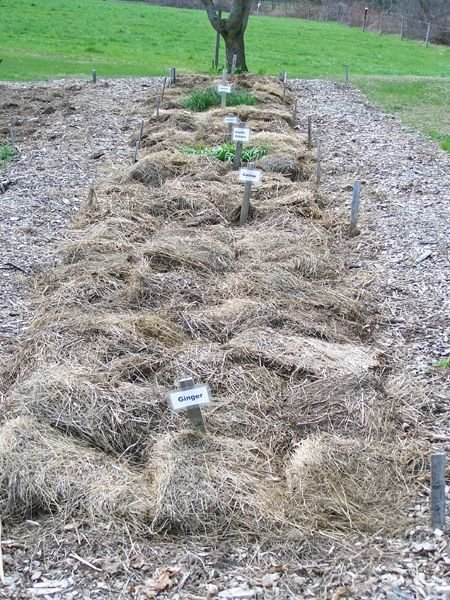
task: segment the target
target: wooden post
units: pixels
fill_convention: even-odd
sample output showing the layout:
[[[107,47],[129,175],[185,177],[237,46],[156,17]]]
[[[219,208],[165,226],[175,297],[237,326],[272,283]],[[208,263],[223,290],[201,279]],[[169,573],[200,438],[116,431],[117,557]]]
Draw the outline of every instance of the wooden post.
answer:
[[[171,67],[170,70],[170,84],[173,85],[176,83],[176,69],[175,67]]]
[[[221,95],[221,108],[225,108],[226,106],[226,92],[222,92]],[[222,74],[222,85],[227,85],[227,70],[225,69],[223,69]]]
[[[234,74],[235,74],[236,70],[237,60],[237,54],[235,53],[234,52],[232,60],[231,73]]]
[[[219,62],[220,42],[220,34],[217,30],[216,34],[215,49],[213,65],[217,70]],[[222,15],[222,11],[218,9],[218,18],[221,19]]]
[[[167,82],[167,77],[164,77],[163,80],[163,84],[162,91],[160,99],[160,105],[162,105]]]
[[[428,22],[427,30],[425,40],[425,47],[427,48],[429,44],[429,40],[431,27],[431,22]]]
[[[190,420],[194,428],[195,429],[204,433],[206,432],[205,422],[204,421],[200,406],[194,406],[186,409],[187,416]],[[189,390],[193,388],[194,382],[192,378],[184,378],[179,381],[181,390]]]
[[[161,102],[161,97],[157,97],[156,102],[156,118],[159,118],[159,114]]]
[[[285,99],[287,83],[288,79],[286,70],[285,72],[284,70],[283,79],[283,103],[285,103]]]
[[[231,140],[232,138],[232,136],[234,124],[231,121],[229,124],[228,122],[229,134]],[[231,118],[233,118],[235,116],[234,113],[229,113],[227,116]]]
[[[320,138],[317,142],[317,154],[316,175],[316,182],[317,186],[319,186],[321,181],[321,143]]]
[[[345,66],[345,81],[347,85],[349,81],[349,66],[347,63]]]
[[[293,111],[293,124],[295,127],[295,125],[297,118],[298,101],[297,97],[294,102]]]
[[[310,151],[312,147],[312,133],[311,116],[308,116],[308,140],[307,145],[309,151]]]
[[[236,145],[235,153],[234,166],[235,170],[239,170],[239,169],[241,165],[241,160],[242,154],[243,142],[237,140]],[[239,125],[237,126],[241,126],[243,125]]]
[[[404,26],[404,18],[402,15],[401,19],[400,32],[400,40],[403,40]]]
[[[431,455],[431,483],[430,502],[431,520],[432,528],[443,530],[445,529],[445,475],[446,455],[443,453],[436,453]]]
[[[6,582],[5,581],[4,571],[3,562],[3,558],[1,542],[2,534],[2,526],[1,517],[0,519],[0,583],[4,586]]]
[[[383,34],[384,16],[383,12],[382,14],[381,12],[380,19],[380,26],[379,33],[381,37]]]
[[[354,184],[353,191],[351,208],[350,231],[350,235],[354,236],[356,232],[357,221],[359,213],[360,199],[361,183],[358,179]]]
[[[366,30],[367,24],[368,12],[368,8],[367,6],[364,10],[363,28],[362,31],[365,32]]]
[[[133,158],[133,164],[137,162],[139,149],[140,147],[140,140],[136,141],[135,150]]]
[[[244,185],[244,192],[243,199],[241,207],[240,216],[240,225],[242,226],[247,223],[250,205],[250,198],[252,185],[252,181],[246,181]],[[253,169],[254,164],[249,162],[248,167],[249,170]]]
[[[92,73],[92,82],[95,84],[97,80],[97,77],[96,70],[93,70]]]
[[[141,120],[140,128],[139,133],[139,139],[138,137],[139,143],[140,143],[142,139],[144,127],[144,120]]]
[[[8,126],[8,132],[10,144],[12,148],[14,153],[17,153],[17,151],[15,135],[13,127],[11,123],[9,123]]]

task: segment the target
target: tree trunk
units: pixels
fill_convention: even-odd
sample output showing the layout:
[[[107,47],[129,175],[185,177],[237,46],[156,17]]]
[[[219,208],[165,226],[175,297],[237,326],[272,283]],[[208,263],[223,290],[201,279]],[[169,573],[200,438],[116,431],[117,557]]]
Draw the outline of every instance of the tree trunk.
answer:
[[[214,0],[202,0],[207,12],[208,18],[211,24],[216,31],[220,33],[225,42],[226,50],[226,55],[228,71],[230,71],[233,63],[233,56],[237,54],[236,68],[242,71],[248,71],[245,58],[244,37],[248,22],[252,0],[232,0],[231,8],[227,19],[220,18],[215,6]]]
[[[221,34],[225,42],[226,52],[226,59],[228,72],[231,72],[234,54],[236,57],[236,69],[242,72],[247,72],[248,70],[246,63],[244,40],[244,35],[242,31],[238,31],[237,33],[233,32],[228,32]]]

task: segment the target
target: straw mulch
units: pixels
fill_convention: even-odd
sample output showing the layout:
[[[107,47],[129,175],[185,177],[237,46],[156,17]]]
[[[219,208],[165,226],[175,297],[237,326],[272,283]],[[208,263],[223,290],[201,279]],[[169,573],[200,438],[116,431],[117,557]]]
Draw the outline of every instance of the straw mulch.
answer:
[[[234,535],[238,531],[256,535],[273,528],[274,524],[282,520],[276,483],[279,479],[271,466],[271,456],[253,443],[209,434],[203,435],[190,432],[180,432],[170,436],[165,436],[153,447],[150,469],[154,476],[155,512],[153,527],[174,533],[182,533]]]
[[[76,512],[83,513],[90,521],[105,520],[112,518],[124,519],[131,525],[143,523],[150,518],[151,513],[146,490],[147,484],[144,475],[134,471],[127,465],[110,459],[106,454],[60,434],[50,426],[28,417],[19,417],[7,422],[0,430],[0,513],[5,520],[34,517],[44,513],[61,513],[66,519]]]
[[[402,513],[403,503],[410,492],[408,488],[410,479],[425,466],[419,456],[420,450],[412,444],[372,444],[360,439],[342,438],[322,433],[303,440],[293,455],[287,468],[288,485],[290,490],[292,512],[296,515],[302,514],[304,521],[313,529],[333,528],[344,531],[349,529],[369,533],[375,533],[381,530],[400,531],[405,527],[406,520]]]
[[[284,100],[281,82],[247,77],[239,81],[261,101],[257,107],[236,107],[232,110],[253,127],[252,143],[265,143],[270,153],[259,164],[264,171],[262,184],[252,190],[250,220],[245,227],[237,226],[243,188],[232,166],[207,157],[183,154],[180,146],[225,141],[229,132],[222,120],[229,108],[193,114],[179,107],[192,86],[210,86],[209,78],[183,78],[167,92],[159,120],[153,115],[145,124],[139,160],[113,179],[86,192],[86,199],[61,250],[61,263],[32,281],[37,313],[17,352],[1,374],[4,399],[0,405],[0,517],[9,522],[49,512],[64,519],[76,512],[94,520],[117,520],[148,531],[179,535],[272,537],[316,528],[366,531],[395,529],[409,498],[422,449],[403,441],[402,422],[416,423],[410,405],[416,393],[387,377],[382,355],[372,343],[377,313],[368,294],[349,285],[345,264],[324,200],[311,179],[314,169],[312,154],[293,126],[289,92]],[[203,409],[208,434],[189,433],[187,415],[171,413],[164,397],[185,376],[210,385],[215,403]],[[382,503],[389,507],[389,518],[383,519]]]

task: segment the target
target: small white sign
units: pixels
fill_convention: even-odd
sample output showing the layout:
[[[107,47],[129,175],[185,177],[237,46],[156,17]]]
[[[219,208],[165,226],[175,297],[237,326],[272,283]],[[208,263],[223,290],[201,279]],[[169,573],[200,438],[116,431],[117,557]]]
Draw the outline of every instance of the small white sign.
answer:
[[[224,117],[224,122],[230,124],[234,124],[238,123],[239,118],[235,115],[229,115]]]
[[[173,411],[178,412],[189,409],[194,406],[204,405],[212,402],[211,392],[209,386],[204,384],[198,384],[187,390],[183,390],[179,389],[169,392],[167,397],[169,405]]]
[[[231,85],[218,84],[218,92],[221,93],[231,93]]]
[[[234,128],[233,129],[233,141],[238,142],[248,142],[250,138],[250,128],[236,127]]]
[[[241,168],[239,172],[239,180],[243,182],[251,182],[258,185],[261,181],[261,170],[255,169]]]

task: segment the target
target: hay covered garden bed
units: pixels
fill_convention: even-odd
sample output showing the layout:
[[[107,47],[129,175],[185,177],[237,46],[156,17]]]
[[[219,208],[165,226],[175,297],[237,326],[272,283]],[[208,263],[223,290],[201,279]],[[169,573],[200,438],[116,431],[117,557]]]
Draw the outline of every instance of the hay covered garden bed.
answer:
[[[415,420],[404,397],[388,391],[383,355],[370,343],[376,315],[368,308],[371,299],[347,284],[344,262],[337,249],[333,225],[314,181],[314,158],[303,137],[296,132],[279,81],[245,77],[241,81],[259,99],[259,106],[233,109],[252,127],[253,140],[266,144],[270,153],[260,161],[264,183],[253,191],[250,223],[241,228],[236,223],[243,188],[231,166],[206,156],[188,156],[179,151],[180,145],[213,144],[227,137],[226,108],[195,114],[181,107],[186,90],[202,83],[185,78],[169,89],[159,118],[151,115],[145,123],[139,160],[87,194],[86,202],[74,222],[70,241],[63,246],[59,265],[35,279],[37,314],[17,353],[4,372],[6,398],[0,413],[0,516],[13,521],[49,512],[64,519],[76,513],[94,520],[117,519],[154,534],[238,537],[316,529],[395,530],[401,510],[411,493],[409,485],[420,465],[420,450],[411,443],[404,452],[400,423]],[[184,415],[170,413],[164,396],[184,375],[211,386],[214,403],[203,410],[208,430],[205,436],[187,431],[189,424]],[[362,484],[351,486],[356,473],[378,474],[382,447],[389,450],[390,460],[383,462],[382,473],[391,484],[378,485],[374,503],[374,479],[358,477]],[[381,523],[379,504],[390,497],[391,520]],[[324,499],[312,484],[320,481],[327,494]]]

